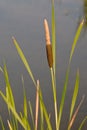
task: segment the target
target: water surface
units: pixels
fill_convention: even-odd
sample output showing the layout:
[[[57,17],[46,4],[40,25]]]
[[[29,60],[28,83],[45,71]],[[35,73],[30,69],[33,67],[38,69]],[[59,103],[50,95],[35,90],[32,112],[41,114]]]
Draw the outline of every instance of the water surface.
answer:
[[[34,72],[35,79],[39,79],[44,97],[44,100],[46,103],[48,111],[52,113],[53,111],[53,105],[52,101],[53,101],[51,85],[50,78],[50,73],[47,62],[46,57],[45,48],[45,44],[44,31],[43,22],[44,18],[47,18],[51,31],[51,4],[50,0],[18,0],[20,1],[14,0],[1,0],[0,3],[0,64],[3,68],[3,59],[5,59],[7,66],[12,87],[17,107],[18,111],[22,110],[23,104],[23,97],[21,77],[22,75],[24,76],[25,86],[26,91],[28,100],[32,101],[33,106],[34,108],[35,96],[35,88],[22,62],[21,61],[13,44],[12,41],[11,37],[14,36],[17,40],[23,51],[31,67],[33,74]],[[71,47],[75,33],[80,21],[85,14],[86,17],[85,4],[86,6],[85,1],[79,0],[60,0],[62,1],[55,0],[56,27],[57,51],[57,92],[58,104],[60,101],[61,93],[62,91],[65,78],[66,71],[68,63],[69,55]],[[75,80],[77,68],[79,68],[80,72],[80,86],[78,98],[77,103],[79,103],[83,94],[87,95],[87,70],[86,71],[87,63],[86,59],[87,55],[87,38],[86,25],[82,32],[76,48],[75,51],[72,61],[71,69],[70,74],[68,89],[65,106],[65,110],[64,115],[62,121],[64,125],[61,126],[61,129],[66,128],[65,115],[67,119],[67,117],[69,108]],[[76,130],[84,116],[85,115],[87,115],[87,96],[86,97],[75,123],[73,129]],[[1,103],[0,113],[4,119],[2,120],[6,120],[7,114],[6,108],[1,98],[0,99],[0,105]],[[3,74],[0,73],[0,89],[5,92],[5,85],[4,81]],[[86,130],[87,126],[87,124],[85,128],[84,126],[84,130]]]

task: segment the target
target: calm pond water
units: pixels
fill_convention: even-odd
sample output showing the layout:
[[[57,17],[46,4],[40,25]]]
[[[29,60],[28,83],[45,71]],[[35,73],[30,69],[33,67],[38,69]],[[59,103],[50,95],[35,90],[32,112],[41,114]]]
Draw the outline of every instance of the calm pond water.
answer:
[[[34,72],[35,79],[39,79],[41,86],[45,103],[49,112],[49,113],[53,113],[53,101],[51,85],[50,78],[50,73],[47,62],[45,50],[45,44],[44,31],[43,22],[44,18],[47,18],[51,31],[51,4],[50,0],[7,0],[0,0],[0,66],[3,67],[3,59],[5,59],[7,66],[12,87],[18,111],[21,111],[23,107],[23,89],[21,80],[21,76],[23,75],[26,92],[28,101],[30,100],[34,109],[35,101],[35,88],[23,64],[20,59],[14,46],[11,37],[13,36],[17,39],[31,67],[33,74]],[[61,95],[64,83],[66,71],[68,63],[70,50],[76,30],[82,17],[85,15],[85,18],[87,18],[86,2],[81,0],[55,0],[56,27],[57,50],[57,92],[58,104],[60,101]],[[67,121],[68,117],[71,98],[75,81],[77,67],[80,71],[80,84],[79,93],[77,101],[77,105],[80,102],[82,95],[86,94],[85,100],[76,119],[73,129],[76,130],[84,116],[87,115],[87,38],[86,23],[82,32],[73,56],[71,68],[69,81],[66,99],[62,121],[61,130],[66,129],[67,125]],[[0,99],[0,113],[5,123],[7,118],[7,109],[1,97]],[[0,89],[5,92],[5,85],[3,75],[4,74],[0,73]],[[83,130],[87,130],[87,122],[83,129]],[[53,122],[54,118],[52,121]]]

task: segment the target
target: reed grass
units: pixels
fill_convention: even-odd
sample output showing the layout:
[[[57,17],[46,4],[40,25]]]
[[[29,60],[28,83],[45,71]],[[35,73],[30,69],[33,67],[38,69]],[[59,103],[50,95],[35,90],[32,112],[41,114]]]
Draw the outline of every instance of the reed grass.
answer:
[[[35,111],[35,115],[34,115],[32,107],[31,102],[28,103],[27,101],[26,94],[24,87],[24,81],[22,76],[23,91],[24,93],[23,114],[22,112],[18,113],[16,109],[14,98],[11,85],[9,81],[9,77],[6,65],[4,62],[4,64],[3,70],[1,67],[0,69],[4,76],[5,81],[6,85],[6,94],[5,94],[1,91],[0,90],[0,94],[3,99],[7,105],[9,115],[9,119],[7,119],[9,130],[17,130],[19,129],[19,125],[18,124],[20,123],[24,130],[31,130],[32,128],[32,126],[28,118],[28,108],[30,114],[33,127],[34,130],[38,130],[38,129],[42,130],[47,129],[45,130],[53,130],[53,127],[51,121],[49,111],[48,113],[44,102],[42,93],[40,85],[40,81],[35,79],[29,64],[27,61],[27,60],[17,41],[13,36],[12,38],[13,42],[20,57],[30,77],[34,84],[36,91]],[[68,83],[70,68],[71,63],[74,52],[82,29],[84,24],[84,20],[83,18],[78,28],[73,41],[70,53],[70,56],[66,73],[64,85],[62,92],[62,96],[60,100],[60,105],[58,104],[57,99],[58,93],[57,95],[56,86],[58,85],[56,82],[56,37],[55,18],[55,13],[54,0],[52,0],[52,41],[51,43],[50,37],[50,33],[48,23],[46,19],[44,21],[45,32],[46,46],[46,51],[48,64],[51,76],[52,88],[54,103],[55,121],[54,126],[55,124],[55,130],[60,130],[61,121],[64,108],[64,106],[66,95]],[[79,80],[80,78],[79,69],[77,69],[75,85],[74,84],[74,89],[72,93],[72,97],[70,109],[69,119],[68,123],[67,130],[71,130],[72,127],[74,123],[80,108],[84,100],[84,95],[82,98],[76,109],[75,110],[75,106],[78,94],[79,88]],[[78,129],[79,130],[81,130],[83,126],[87,120],[87,116],[85,116]],[[2,130],[5,130],[5,126],[0,116],[1,127],[2,125]],[[46,123],[46,128],[44,126]],[[39,117],[40,115],[40,119],[39,121]]]

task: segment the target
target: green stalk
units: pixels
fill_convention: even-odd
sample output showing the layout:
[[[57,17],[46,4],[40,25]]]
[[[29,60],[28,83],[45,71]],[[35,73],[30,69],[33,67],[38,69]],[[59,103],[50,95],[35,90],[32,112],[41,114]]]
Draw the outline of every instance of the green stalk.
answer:
[[[51,19],[52,23],[52,45],[53,59],[53,68],[50,68],[51,70],[52,86],[54,99],[54,103],[55,115],[56,126],[56,130],[58,129],[58,117],[57,106],[57,102],[56,89],[56,35],[55,22],[55,13],[54,0],[52,0],[52,21]]]
[[[56,89],[56,85],[55,80],[54,73],[52,68],[50,68],[52,81],[52,87],[53,91],[54,103],[55,115],[56,126],[56,130],[57,130],[57,125],[58,127],[57,122],[58,124],[57,118],[58,120],[57,107],[57,102]]]
[[[55,13],[54,0],[52,0],[52,44],[53,58],[53,65],[54,75],[56,79],[56,37],[55,24]]]

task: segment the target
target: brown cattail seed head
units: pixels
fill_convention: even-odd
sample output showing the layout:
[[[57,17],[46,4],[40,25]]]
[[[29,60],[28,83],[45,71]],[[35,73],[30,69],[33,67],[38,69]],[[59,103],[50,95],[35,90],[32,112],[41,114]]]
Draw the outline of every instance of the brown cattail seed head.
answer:
[[[52,48],[51,44],[47,45],[46,46],[46,50],[48,63],[49,67],[52,68],[53,66],[53,57],[52,52]]]
[[[44,23],[45,30],[46,44],[46,50],[48,63],[49,67],[52,68],[53,66],[53,60],[52,47],[50,40],[50,36],[48,24],[47,20],[45,18]]]

